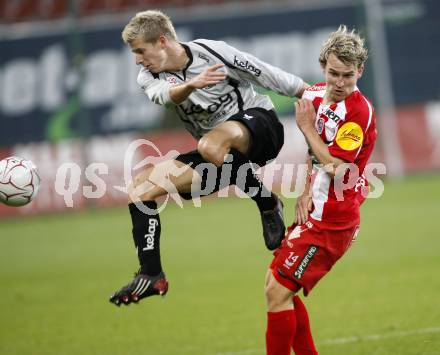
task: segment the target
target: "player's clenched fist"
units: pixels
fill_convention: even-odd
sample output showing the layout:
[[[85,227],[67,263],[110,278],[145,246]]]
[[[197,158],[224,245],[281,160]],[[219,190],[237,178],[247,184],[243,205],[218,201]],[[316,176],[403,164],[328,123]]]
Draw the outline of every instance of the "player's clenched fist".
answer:
[[[191,88],[198,89],[203,88],[210,85],[215,85],[221,81],[226,79],[226,74],[220,70],[225,64],[216,64],[206,69],[198,75],[191,79],[188,84]]]
[[[312,101],[305,99],[300,99],[295,103],[296,119],[297,124],[301,131],[303,131],[308,128],[314,128],[315,115],[316,115],[314,107]]]

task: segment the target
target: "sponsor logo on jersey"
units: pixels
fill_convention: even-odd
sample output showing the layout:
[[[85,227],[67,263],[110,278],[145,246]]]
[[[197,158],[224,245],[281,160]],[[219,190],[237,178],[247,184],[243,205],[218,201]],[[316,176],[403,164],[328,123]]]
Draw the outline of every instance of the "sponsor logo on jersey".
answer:
[[[148,233],[144,235],[147,245],[142,249],[143,251],[152,250],[154,249],[154,244],[155,242],[154,235],[156,231],[156,227],[158,226],[158,222],[157,219],[151,218],[149,220],[148,229]]]
[[[325,116],[329,119],[335,122],[339,122],[341,119],[334,111],[329,108],[322,114]]]
[[[199,114],[205,111],[209,113],[210,114],[217,112],[220,108],[233,102],[233,98],[231,94],[227,92],[227,94],[221,96],[216,100],[214,101],[205,109],[201,106],[197,104],[192,104],[188,106],[180,105],[179,106],[186,115],[189,116],[195,114]]]
[[[316,84],[306,89],[306,91],[321,91],[326,89],[326,84]]]
[[[208,64],[210,61],[210,59],[208,57],[201,53],[199,53],[198,57],[207,62]]]
[[[261,71],[260,69],[255,67],[253,64],[248,61],[243,61],[238,58],[236,57],[238,56],[234,56],[234,65],[242,68],[253,73],[254,73],[254,75],[258,77],[261,75]]]
[[[303,258],[295,270],[293,275],[296,279],[300,280],[308,267],[313,258],[319,249],[319,247],[314,245],[311,245],[307,251]]]
[[[342,125],[339,129],[336,136],[336,142],[339,147],[347,151],[351,151],[361,146],[363,142],[363,132],[361,127],[357,123],[353,122],[347,122]]]
[[[243,118],[248,119],[246,120],[251,120],[254,116],[246,114],[244,114]]]
[[[166,80],[171,84],[177,84],[177,78],[173,77],[168,77]]]

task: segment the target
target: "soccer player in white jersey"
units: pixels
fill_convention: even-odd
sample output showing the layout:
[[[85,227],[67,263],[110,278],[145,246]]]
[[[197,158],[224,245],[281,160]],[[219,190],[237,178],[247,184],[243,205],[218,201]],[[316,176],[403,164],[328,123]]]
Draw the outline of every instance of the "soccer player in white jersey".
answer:
[[[375,114],[371,104],[362,94],[356,85],[363,72],[367,54],[363,39],[354,31],[348,31],[346,26],[340,26],[338,30],[332,33],[322,47],[319,60],[325,76],[325,82],[317,84],[305,90],[302,99],[295,103],[297,123],[309,146],[309,174],[304,193],[297,201],[294,222],[287,232],[281,246],[276,250],[266,278],[267,320],[266,345],[267,355],[290,355],[292,350],[298,355],[312,355],[317,354],[311,333],[306,308],[297,294],[302,288],[305,296],[347,250],[358,233],[360,221],[359,207],[367,195],[366,180],[362,174],[373,149],[376,138]]]
[[[169,287],[163,271],[160,258],[160,237],[161,227],[156,200],[170,191],[166,186],[173,186],[182,197],[188,199],[207,195],[234,183],[255,201],[261,214],[265,244],[271,251],[280,245],[285,233],[281,202],[276,195],[267,190],[254,173],[253,165],[263,166],[278,155],[284,141],[283,128],[276,115],[273,104],[268,97],[255,92],[254,84],[290,97],[300,97],[308,85],[301,79],[268,64],[223,42],[201,39],[184,43],[179,42],[170,19],[160,11],[144,11],[132,18],[123,30],[122,37],[134,53],[137,64],[141,66],[138,82],[145,94],[153,102],[176,110],[188,131],[198,140],[197,150],[178,156],[174,159],[146,169],[135,178],[129,190],[129,208],[133,225],[132,233],[141,268],[133,280],[112,295],[110,301],[117,305],[131,303],[152,295],[165,294]],[[214,178],[202,169],[211,163]],[[222,167],[227,167],[226,174],[222,174]]]

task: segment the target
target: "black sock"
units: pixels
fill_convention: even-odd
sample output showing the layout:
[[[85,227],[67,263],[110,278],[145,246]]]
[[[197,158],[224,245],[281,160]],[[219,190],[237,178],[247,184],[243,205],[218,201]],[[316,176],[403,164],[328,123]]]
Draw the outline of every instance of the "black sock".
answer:
[[[154,200],[128,204],[133,226],[132,232],[134,241],[137,251],[137,253],[141,268],[141,272],[150,276],[156,276],[162,271],[160,255],[160,237],[161,227],[159,215],[157,211],[157,204]]]
[[[231,149],[229,153],[233,156],[232,165],[232,182],[255,201],[260,211],[265,211],[274,209],[276,205],[276,200],[274,196],[263,184],[254,171],[253,165],[247,157],[236,149]]]

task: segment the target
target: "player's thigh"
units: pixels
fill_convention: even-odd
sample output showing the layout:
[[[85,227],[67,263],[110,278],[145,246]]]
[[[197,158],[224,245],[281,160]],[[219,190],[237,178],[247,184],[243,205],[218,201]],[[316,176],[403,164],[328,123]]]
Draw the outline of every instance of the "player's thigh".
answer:
[[[182,162],[175,160],[169,160],[147,168],[140,172],[134,179],[129,189],[130,201],[140,200],[142,201],[149,200],[153,200],[161,196],[171,193],[186,193],[191,191],[191,186],[193,182],[199,182],[201,178],[197,172],[189,166]]]
[[[247,154],[252,143],[252,137],[250,131],[243,123],[236,121],[227,121],[220,124],[202,137],[199,143],[199,147],[207,146],[223,150],[227,153],[232,148],[236,149],[242,153]]]
[[[266,282],[265,291],[267,306],[268,310],[272,312],[277,312],[294,308],[292,299],[295,294],[295,292],[278,282],[278,281],[273,275],[272,270],[268,270],[266,277]]]

